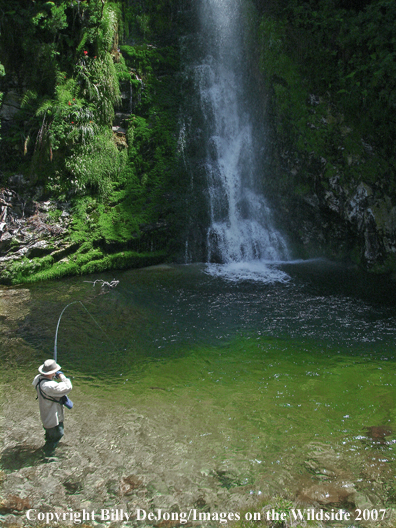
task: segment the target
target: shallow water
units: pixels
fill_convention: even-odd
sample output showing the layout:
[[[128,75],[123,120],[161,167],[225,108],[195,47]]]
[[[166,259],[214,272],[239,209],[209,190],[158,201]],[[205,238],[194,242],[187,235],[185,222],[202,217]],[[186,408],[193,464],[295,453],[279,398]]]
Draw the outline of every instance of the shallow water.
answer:
[[[78,303],[67,308],[60,322],[58,337],[58,361],[73,380],[80,415],[90,429],[99,416],[88,411],[92,405],[103,406],[103,434],[109,442],[112,424],[122,424],[122,417],[132,411],[150,422],[147,435],[157,470],[169,492],[176,477],[187,479],[198,487],[214,487],[226,490],[241,489],[244,494],[283,494],[312,503],[321,493],[331,497],[320,504],[391,506],[395,501],[396,454],[395,365],[396,310],[394,292],[389,284],[324,261],[283,264],[280,269],[290,277],[287,282],[269,284],[252,281],[231,281],[206,274],[204,266],[173,266],[113,273],[119,284],[112,289],[87,281],[99,278],[109,282],[114,278],[108,274],[86,279],[78,278],[29,286],[24,309],[12,333],[34,352],[27,358],[12,362],[10,348],[2,351],[2,381],[15,389],[30,375],[32,379],[39,364],[53,354],[55,330],[61,310],[69,303],[81,299],[96,323]],[[120,455],[136,456],[145,447],[125,436],[119,444]],[[84,402],[90,403],[84,416]]]

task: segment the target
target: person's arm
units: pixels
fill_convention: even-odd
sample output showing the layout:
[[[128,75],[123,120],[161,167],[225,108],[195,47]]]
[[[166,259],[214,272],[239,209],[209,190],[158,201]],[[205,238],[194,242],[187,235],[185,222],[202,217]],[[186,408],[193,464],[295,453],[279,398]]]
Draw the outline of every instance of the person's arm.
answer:
[[[72,385],[70,380],[62,373],[59,376],[61,380],[60,382],[50,381],[46,382],[42,388],[46,395],[56,398],[60,397],[69,393],[72,389]]]

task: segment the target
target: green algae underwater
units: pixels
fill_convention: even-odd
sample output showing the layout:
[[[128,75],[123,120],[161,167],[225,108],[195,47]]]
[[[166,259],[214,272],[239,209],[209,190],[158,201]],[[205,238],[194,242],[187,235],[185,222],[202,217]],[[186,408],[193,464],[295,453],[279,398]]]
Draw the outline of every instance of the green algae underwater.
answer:
[[[81,299],[103,330],[92,324],[92,319],[75,304],[64,313],[58,334],[58,360],[66,374],[72,376],[75,407],[67,416],[65,462],[69,451],[79,449],[80,419],[92,433],[85,433],[80,445],[117,442],[119,458],[117,472],[127,458],[139,459],[139,450],[151,451],[156,470],[142,462],[134,469],[142,484],[154,480],[152,495],[169,499],[176,488],[189,489],[192,503],[206,490],[205,505],[232,504],[236,494],[247,501],[267,497],[279,497],[328,508],[396,508],[396,374],[395,361],[396,309],[391,285],[387,281],[358,275],[356,271],[321,261],[283,265],[291,280],[284,283],[232,282],[207,275],[203,266],[163,266],[117,273],[118,285],[114,288],[103,287],[97,278],[110,283],[113,277],[105,274],[86,279],[76,278],[24,287],[24,313],[8,324],[9,346],[2,353],[2,383],[14,394],[21,385],[24,400],[32,399],[29,408],[35,412],[34,395],[29,392],[29,384],[42,360],[52,356],[54,333],[59,314],[67,303]],[[2,407],[11,420],[19,421],[17,407],[10,396]],[[144,436],[137,436],[124,424],[147,422]],[[18,437],[9,432],[4,445],[17,446]],[[115,470],[107,453],[108,474]],[[18,471],[9,462],[5,472]],[[19,353],[22,345],[27,352],[24,360]],[[127,427],[121,438],[115,431]],[[136,504],[141,504],[137,485]],[[152,475],[161,475],[161,485]],[[84,478],[79,492],[84,495]]]

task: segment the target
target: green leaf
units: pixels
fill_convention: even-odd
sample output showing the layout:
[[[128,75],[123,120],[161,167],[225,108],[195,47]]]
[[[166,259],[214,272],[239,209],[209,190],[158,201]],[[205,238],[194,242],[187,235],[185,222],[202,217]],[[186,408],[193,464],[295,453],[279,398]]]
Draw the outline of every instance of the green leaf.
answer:
[[[345,77],[345,79],[353,78],[356,74],[357,72],[357,70],[354,71]]]

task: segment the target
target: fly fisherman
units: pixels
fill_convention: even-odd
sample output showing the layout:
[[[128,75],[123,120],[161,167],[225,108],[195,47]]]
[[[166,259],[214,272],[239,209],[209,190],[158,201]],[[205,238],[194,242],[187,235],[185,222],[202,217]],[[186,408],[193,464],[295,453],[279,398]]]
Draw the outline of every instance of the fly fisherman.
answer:
[[[40,415],[45,431],[45,444],[43,448],[45,455],[49,456],[53,455],[57,444],[64,434],[63,419],[64,421],[63,403],[67,400],[72,404],[66,396],[72,389],[71,381],[60,371],[61,367],[52,359],[47,359],[38,369],[39,373],[34,379],[32,383],[37,392],[40,411]],[[54,378],[62,380],[57,383]]]

